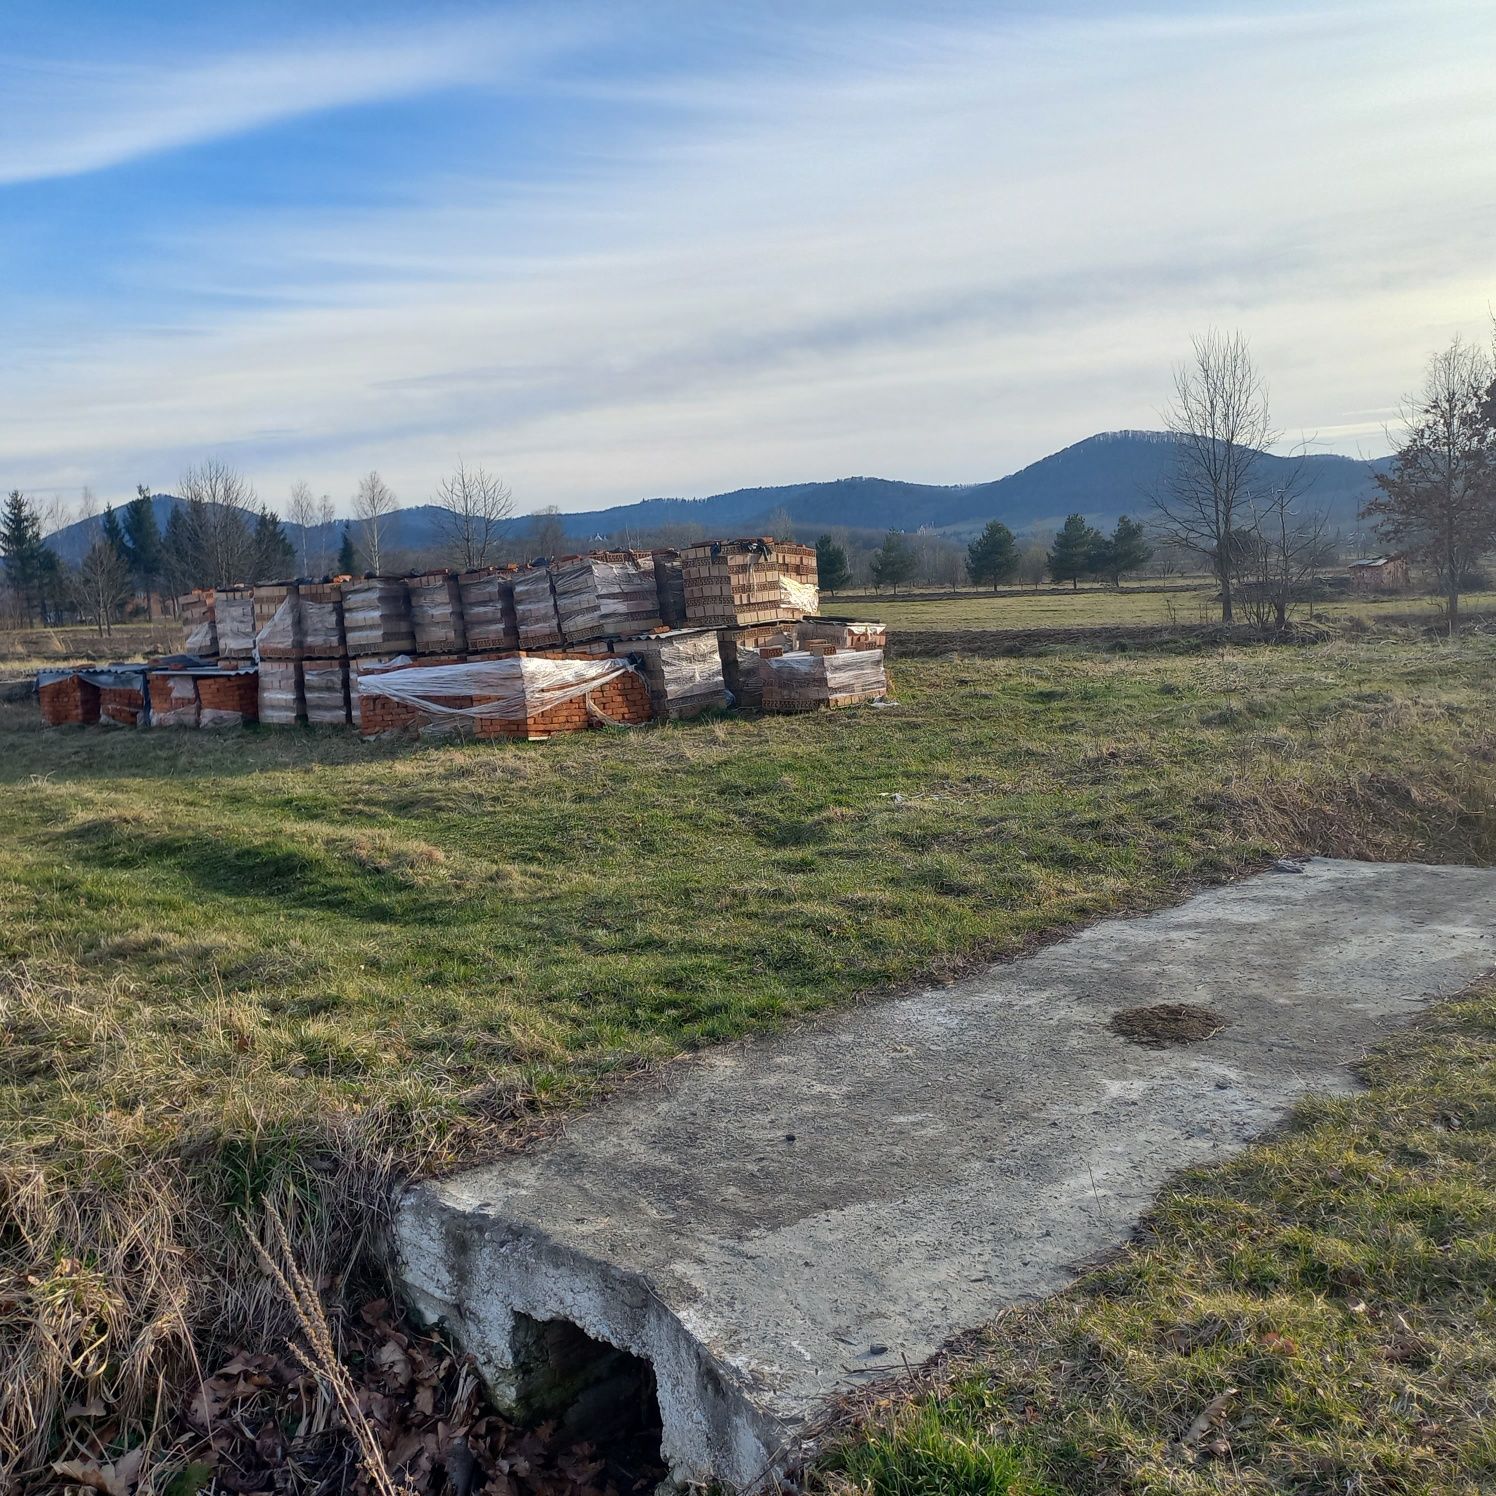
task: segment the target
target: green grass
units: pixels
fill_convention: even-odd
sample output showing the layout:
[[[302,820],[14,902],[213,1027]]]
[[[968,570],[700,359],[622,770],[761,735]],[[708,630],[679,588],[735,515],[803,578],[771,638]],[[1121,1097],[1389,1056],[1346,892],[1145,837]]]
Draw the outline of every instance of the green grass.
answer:
[[[879,1496],[927,1489],[933,1451],[959,1448],[959,1470],[1019,1470],[1081,1496],[1115,1492],[1247,1496],[1275,1492],[1450,1496],[1496,1490],[1496,1069],[1496,987],[1488,986],[1384,1047],[1366,1068],[1366,1094],[1302,1104],[1285,1135],[1226,1164],[1184,1175],[1160,1198],[1146,1241],[1057,1299],[1012,1312],[949,1368],[943,1394],[886,1413],[833,1454],[821,1482],[839,1490],[847,1480]],[[955,1474],[948,1489],[987,1489]]]
[[[31,707],[0,708],[0,1298],[0,1401],[45,1433],[59,1404],[93,1388],[138,1411],[186,1347],[279,1332],[244,1237],[267,1200],[285,1211],[315,1271],[346,1267],[385,1182],[505,1146],[651,1063],[912,981],[939,981],[1081,920],[1160,904],[1284,850],[1464,861],[1496,854],[1495,643],[1476,638],[1454,646],[1376,642],[1161,658],[1064,653],[1018,661],[907,661],[898,671],[899,706],[799,718],[718,720],[530,745],[373,745],[339,733],[40,730]]]

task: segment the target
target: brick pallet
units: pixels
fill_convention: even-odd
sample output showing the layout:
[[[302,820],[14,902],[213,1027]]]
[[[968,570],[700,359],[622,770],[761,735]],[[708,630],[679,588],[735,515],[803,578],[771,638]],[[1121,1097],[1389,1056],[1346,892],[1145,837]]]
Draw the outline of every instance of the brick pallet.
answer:
[[[414,653],[415,645],[408,590],[404,580],[395,578],[372,578],[343,585],[343,614],[347,651],[352,656],[385,656]]]
[[[197,679],[198,697],[200,709],[198,726],[208,728],[237,726],[258,721],[258,677],[256,669],[198,675]]]
[[[607,637],[640,634],[661,627],[660,608],[653,558],[620,551],[598,553],[556,562],[551,569],[557,619],[562,638],[569,643]]]
[[[247,660],[253,656],[256,628],[254,614],[253,588],[245,587],[217,589],[214,596],[214,613],[219,656],[239,660]]]
[[[351,722],[349,665],[347,659],[307,660],[303,664],[303,697],[307,722],[314,725],[347,725]]]
[[[826,643],[825,652],[800,650],[782,653],[768,649],[761,652],[763,667],[763,710],[776,713],[810,711],[861,704],[887,695],[882,649],[839,652]]]
[[[343,608],[343,583],[338,581],[299,584],[298,595],[301,623],[302,646],[305,658],[323,660],[343,658],[347,655]]]
[[[670,548],[662,548],[653,552],[657,599],[660,621],[671,629],[683,627],[687,622],[683,568],[680,551]]]
[[[714,630],[696,629],[650,634],[637,639],[613,640],[610,647],[614,655],[636,658],[648,686],[655,718],[681,721],[706,711],[727,706],[727,691],[718,639]]]
[[[794,648],[798,640],[788,630],[792,625],[768,624],[738,629],[721,629],[717,634],[725,684],[738,707],[749,710],[758,710],[762,705],[762,682],[759,664],[759,650],[766,646],[785,650]]]
[[[151,713],[150,720],[152,728],[181,727],[198,727],[200,706],[196,678],[190,675],[181,675],[158,672],[150,675],[148,685]]]
[[[293,583],[257,584],[253,589],[253,609],[256,653],[259,659],[291,661],[301,658],[303,651],[302,621],[298,586]]]
[[[688,547],[681,553],[687,622],[699,626],[740,627],[795,620],[818,611],[816,556],[812,547],[767,538],[703,543]]]
[[[415,651],[422,655],[465,651],[469,646],[464,624],[464,610],[459,578],[453,573],[440,571],[413,576],[407,580]]]
[[[543,565],[523,569],[514,576],[513,594],[518,642],[523,649],[537,649],[560,645],[564,642],[557,610],[552,574],[549,567]]]
[[[423,710],[416,704],[361,692],[358,699],[359,728],[365,736],[395,730],[445,728],[477,737],[540,741],[555,735],[612,723],[636,725],[648,722],[654,716],[648,686],[638,673],[629,670],[601,683],[585,694],[544,708],[544,693],[538,690],[525,701],[524,715],[488,716],[472,714],[454,718]],[[491,695],[456,692],[451,693],[423,692],[423,699],[436,706],[458,709],[481,706],[502,699]],[[506,656],[515,661],[515,684],[527,697],[524,664],[527,658],[575,658],[567,655],[537,656]],[[399,675],[401,667],[384,673]]]
[[[97,723],[100,718],[100,688],[84,680],[78,673],[67,673],[48,678],[39,678],[38,693],[42,718],[46,726]]]
[[[258,721],[273,725],[292,725],[308,720],[304,689],[304,666],[301,660],[261,659],[258,671]]]
[[[514,598],[515,567],[504,568],[482,568],[462,573],[458,578],[468,650],[516,649],[519,644]]]

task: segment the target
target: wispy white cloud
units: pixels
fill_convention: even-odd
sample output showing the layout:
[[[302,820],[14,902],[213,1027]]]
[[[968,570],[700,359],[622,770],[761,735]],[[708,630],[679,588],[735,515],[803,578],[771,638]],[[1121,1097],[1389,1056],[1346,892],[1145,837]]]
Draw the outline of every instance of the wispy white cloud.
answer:
[[[162,484],[204,450],[232,452],[272,498],[300,475],[339,498],[374,464],[414,503],[458,450],[505,471],[524,504],[588,507],[640,496],[869,472],[947,482],[992,477],[1100,428],[1153,425],[1172,361],[1205,324],[1241,325],[1270,372],[1280,423],[1354,449],[1381,445],[1381,413],[1416,376],[1426,350],[1485,317],[1496,204],[1480,193],[1496,111],[1489,89],[1496,30],[1463,7],[1431,4],[1418,13],[1326,7],[1202,17],[877,23],[839,35],[776,31],[772,47],[709,73],[568,90],[611,97],[608,131],[573,141],[544,182],[466,168],[404,183],[405,205],[172,225],[153,272],[183,296],[177,336],[108,327],[67,350],[30,346],[23,374],[0,368],[0,449],[27,486],[129,488],[142,476]],[[224,310],[223,291],[264,296],[256,310]]]
[[[16,55],[0,58],[0,96],[7,101],[0,127],[0,186],[77,176],[162,152],[221,139],[324,110],[405,97],[454,84],[485,83],[524,71],[576,29],[564,22],[539,20],[532,15],[500,21],[441,21],[374,34],[327,33],[264,50],[243,51],[221,58],[197,55],[149,55],[129,61],[61,61]]]

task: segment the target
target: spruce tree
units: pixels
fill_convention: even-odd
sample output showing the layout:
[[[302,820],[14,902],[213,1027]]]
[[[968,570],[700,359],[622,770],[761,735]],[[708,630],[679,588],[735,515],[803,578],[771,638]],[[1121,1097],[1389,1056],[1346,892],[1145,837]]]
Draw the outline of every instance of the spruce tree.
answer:
[[[39,603],[46,564],[43,553],[50,554],[42,541],[39,517],[31,504],[19,490],[11,490],[0,518],[0,548],[6,577],[17,598],[21,612],[28,627],[34,620],[34,611]]]
[[[966,566],[969,577],[974,585],[991,584],[994,590],[1002,583],[1010,580],[1017,574],[1019,559],[1015,538],[1010,529],[1000,521],[991,520],[979,537],[970,544],[967,551]]]
[[[818,584],[821,591],[833,594],[845,588],[852,581],[844,548],[835,542],[830,534],[819,536],[816,542]]]
[[[336,561],[336,572],[340,575],[352,576],[356,574],[358,565],[357,554],[348,528],[344,526],[341,542]]]
[[[1048,564],[1051,578],[1055,581],[1071,580],[1073,591],[1077,588],[1079,578],[1091,575],[1099,544],[1104,544],[1104,537],[1084,520],[1082,515],[1073,513],[1067,517],[1048,554]]]
[[[899,585],[912,579],[917,563],[917,559],[907,539],[901,532],[889,530],[881,547],[873,553],[871,567],[874,583],[879,586],[888,586],[896,593]]]
[[[119,516],[112,505],[106,505],[101,518],[101,533],[103,541],[112,547],[128,565],[128,552],[124,533]]]
[[[122,529],[124,555],[131,572],[146,595],[148,618],[154,618],[152,595],[161,584],[165,567],[164,543],[155,515],[153,502],[146,485],[138,485],[137,496],[125,508]]]
[[[262,505],[256,518],[253,539],[253,581],[265,581],[288,576],[295,568],[295,551],[285,533],[278,514]]]

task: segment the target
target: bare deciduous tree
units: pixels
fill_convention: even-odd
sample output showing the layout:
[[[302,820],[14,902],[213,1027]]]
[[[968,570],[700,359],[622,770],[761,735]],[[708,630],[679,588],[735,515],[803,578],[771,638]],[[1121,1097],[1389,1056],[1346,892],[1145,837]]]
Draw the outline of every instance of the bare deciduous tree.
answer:
[[[549,504],[534,512],[531,518],[529,545],[535,557],[552,557],[565,551],[566,533],[559,506]]]
[[[386,528],[386,520],[397,508],[396,496],[374,469],[360,481],[353,503],[354,516],[359,521],[363,553],[370,572],[379,573],[381,565],[381,544]]]
[[[468,467],[460,459],[454,470],[440,481],[433,500],[442,512],[437,523],[453,562],[466,570],[480,567],[497,558],[497,552],[506,524],[513,512],[512,489],[480,466]]]
[[[1422,391],[1404,401],[1404,431],[1389,472],[1376,476],[1381,494],[1365,506],[1361,515],[1375,519],[1382,540],[1433,566],[1446,600],[1449,635],[1459,633],[1459,593],[1485,551],[1496,544],[1496,369],[1490,356],[1456,337],[1448,348],[1430,358]]]
[[[253,533],[257,497],[253,488],[237,470],[217,459],[208,459],[183,473],[178,492],[189,508],[190,547],[193,552],[189,567],[194,585],[226,586],[247,579],[252,571],[255,551]]]
[[[301,576],[311,575],[310,558],[311,531],[317,522],[317,505],[309,485],[303,480],[297,480],[291,487],[287,508],[287,516],[290,522],[299,527],[297,550],[299,555]]]
[[[323,494],[318,502],[317,517],[318,537],[316,573],[320,575],[327,574],[332,568],[334,549],[332,542],[336,518],[333,502],[329,494]]]
[[[1250,501],[1248,519],[1236,530],[1233,550],[1243,575],[1251,584],[1248,606],[1255,623],[1284,631],[1292,606],[1309,595],[1316,572],[1326,564],[1328,553],[1328,515],[1321,509],[1306,509],[1302,500],[1309,481],[1301,447],[1297,461],[1281,486]]]
[[[1235,534],[1245,515],[1256,468],[1264,451],[1276,443],[1279,434],[1271,427],[1267,389],[1243,335],[1212,330],[1194,340],[1191,359],[1174,370],[1174,400],[1164,415],[1176,447],[1176,459],[1163,490],[1154,497],[1161,537],[1204,558],[1220,582],[1222,622],[1233,621],[1233,581],[1238,558]]]
[[[111,635],[114,618],[133,595],[133,584],[128,565],[116,547],[101,540],[95,540],[76,570],[68,578],[70,590],[81,613],[90,619],[101,636]]]

